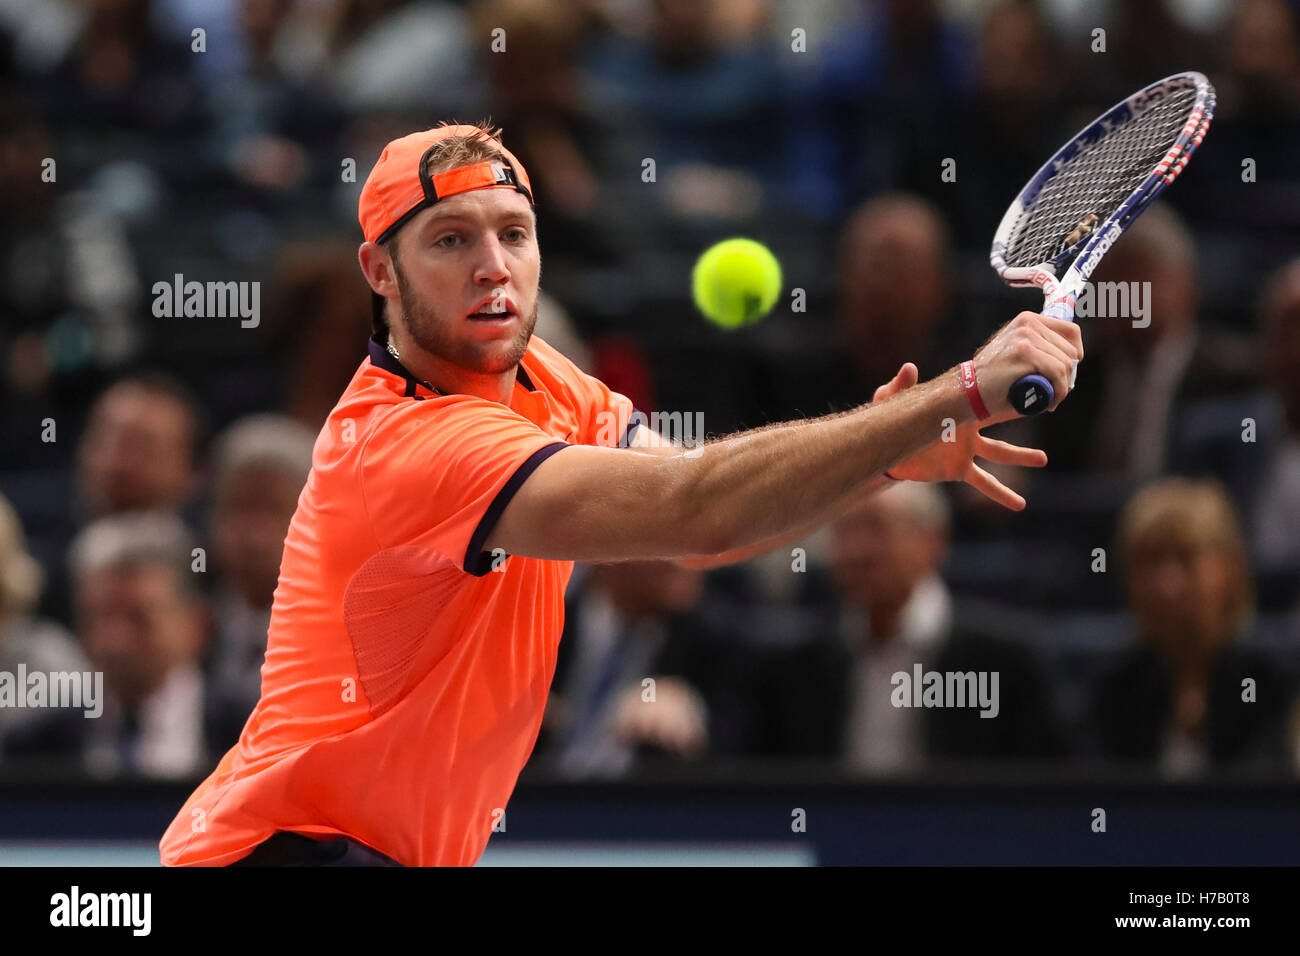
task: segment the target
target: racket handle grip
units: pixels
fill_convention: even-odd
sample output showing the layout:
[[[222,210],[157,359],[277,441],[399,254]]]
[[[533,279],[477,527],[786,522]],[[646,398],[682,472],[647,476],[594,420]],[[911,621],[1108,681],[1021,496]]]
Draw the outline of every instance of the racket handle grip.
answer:
[[[1047,316],[1068,321],[1074,321],[1075,300],[1073,296],[1064,296],[1045,305],[1041,314]]]
[[[1055,399],[1054,389],[1046,377],[1036,373],[1023,376],[1014,383],[1008,393],[1008,402],[1020,415],[1038,415],[1049,410]],[[1065,295],[1046,304],[1041,314],[1072,322],[1074,318],[1075,299],[1073,295]],[[1077,373],[1077,362],[1075,362],[1072,371],[1070,386],[1073,387],[1074,377]]]
[[[1041,414],[1050,408],[1055,399],[1054,390],[1048,379],[1042,375],[1036,373],[1023,376],[1012,385],[1008,394],[1008,403],[1021,415],[1029,416]]]

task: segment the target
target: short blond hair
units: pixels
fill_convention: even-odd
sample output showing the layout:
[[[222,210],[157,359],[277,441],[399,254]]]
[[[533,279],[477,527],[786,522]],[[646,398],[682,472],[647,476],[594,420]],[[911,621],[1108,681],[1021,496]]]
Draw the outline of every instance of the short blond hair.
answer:
[[[40,565],[27,551],[24,533],[17,514],[6,498],[0,495],[0,612],[3,616],[26,615],[33,610],[39,597],[43,578],[43,571]]]
[[[474,127],[478,132],[462,136],[450,136],[438,142],[431,148],[425,168],[430,175],[485,161],[504,161],[505,157],[501,151],[504,131],[494,125],[490,119],[486,118],[477,123],[461,124],[453,120],[439,124],[433,129],[462,125]]]
[[[1138,555],[1143,550],[1182,543],[1194,550],[1212,552],[1224,558],[1232,570],[1233,584],[1225,625],[1236,634],[1250,622],[1255,612],[1255,592],[1246,541],[1235,507],[1224,485],[1217,480],[1170,477],[1154,481],[1137,492],[1124,507],[1119,521],[1119,546],[1127,575],[1134,574]]]

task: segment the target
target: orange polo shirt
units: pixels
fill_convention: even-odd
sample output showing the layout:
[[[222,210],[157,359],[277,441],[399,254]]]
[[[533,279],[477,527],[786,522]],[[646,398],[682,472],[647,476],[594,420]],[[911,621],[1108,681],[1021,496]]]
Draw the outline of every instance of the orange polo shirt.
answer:
[[[625,443],[632,405],[534,335],[519,369],[509,406],[468,395],[442,395],[415,379],[376,340],[316,440],[312,467],[287,535],[270,623],[260,699],[235,745],[183,806],[159,842],[165,865],[221,865],[237,861],[278,830],[348,836],[406,865],[471,865],[479,858],[536,741],[554,670],[571,563],[486,553],[482,544],[513,495],[539,463],[571,444]]]

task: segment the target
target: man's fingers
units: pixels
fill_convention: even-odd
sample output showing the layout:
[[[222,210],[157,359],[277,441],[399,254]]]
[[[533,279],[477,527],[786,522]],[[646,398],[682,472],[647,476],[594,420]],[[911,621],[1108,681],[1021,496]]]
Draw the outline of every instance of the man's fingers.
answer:
[[[1044,315],[1042,318],[1047,327],[1067,340],[1072,353],[1070,357],[1075,360],[1081,360],[1084,354],[1080,327],[1074,322]]]
[[[1058,336],[1051,334],[1051,330],[1037,330],[1036,344],[1038,348],[1051,354],[1067,364],[1071,364],[1079,358],[1073,343]],[[1073,328],[1077,328],[1071,323],[1064,323]]]
[[[977,439],[973,455],[1001,464],[1029,467],[1043,467],[1047,462],[1047,454],[1040,449],[1026,448],[996,439],[981,436]]]
[[[890,382],[878,387],[873,394],[873,403],[881,401],[916,384],[919,378],[919,371],[913,363],[908,362],[903,365]]]
[[[970,485],[995,502],[1014,511],[1023,510],[1026,506],[1026,501],[1021,496],[1004,485],[997,479],[979,466],[972,463],[970,472],[965,479],[966,483]]]
[[[1032,359],[1035,369],[1050,381],[1054,394],[1054,401],[1049,411],[1054,410],[1069,392],[1069,384],[1073,374],[1074,365],[1073,361],[1035,347],[1032,351]]]

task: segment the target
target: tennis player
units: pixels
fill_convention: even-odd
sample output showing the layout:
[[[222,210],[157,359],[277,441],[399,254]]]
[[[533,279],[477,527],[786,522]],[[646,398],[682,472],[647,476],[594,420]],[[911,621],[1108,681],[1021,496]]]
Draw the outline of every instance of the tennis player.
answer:
[[[532,334],[538,307],[540,260],[532,190],[526,170],[490,126],[445,125],[388,143],[361,191],[359,264],[375,295],[375,332],[365,357],[316,440],[312,468],[286,538],[258,702],[237,743],[192,795],[161,838],[164,864],[470,865],[479,859],[536,741],[551,682],[572,563],[661,558],[704,568],[740,560],[790,541],[895,480],[965,481],[1009,509],[1024,508],[1024,500],[975,463],[976,456],[1011,465],[1042,466],[1046,455],[979,435],[980,426],[1014,417],[1005,400],[1010,384],[1029,372],[1044,373],[1063,398],[1073,362],[1084,355],[1077,326],[1025,312],[999,330],[967,363],[921,385],[910,362],[867,405],[846,413],[748,431],[684,451],[646,428],[628,427],[633,405]]]

